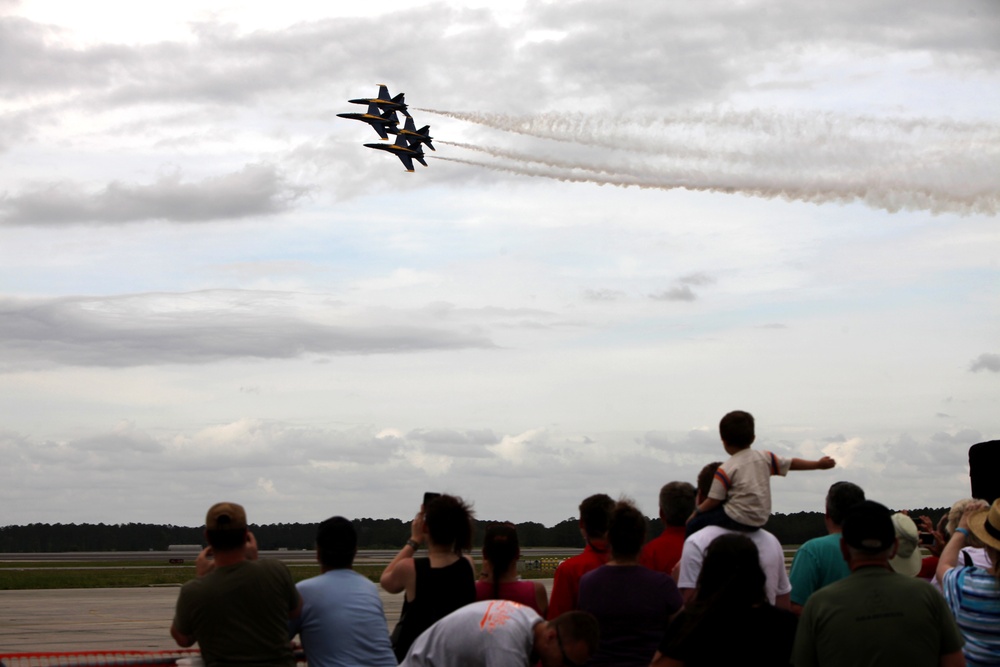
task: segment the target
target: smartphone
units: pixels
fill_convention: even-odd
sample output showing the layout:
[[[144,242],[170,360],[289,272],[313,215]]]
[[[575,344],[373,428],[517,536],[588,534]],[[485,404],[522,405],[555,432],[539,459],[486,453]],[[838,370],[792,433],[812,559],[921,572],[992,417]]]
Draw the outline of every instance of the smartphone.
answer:
[[[922,545],[934,545],[934,538],[933,534],[925,532],[919,532],[919,543]]]
[[[441,496],[443,494],[436,492],[425,492],[423,496],[423,506],[426,507],[433,500]]]

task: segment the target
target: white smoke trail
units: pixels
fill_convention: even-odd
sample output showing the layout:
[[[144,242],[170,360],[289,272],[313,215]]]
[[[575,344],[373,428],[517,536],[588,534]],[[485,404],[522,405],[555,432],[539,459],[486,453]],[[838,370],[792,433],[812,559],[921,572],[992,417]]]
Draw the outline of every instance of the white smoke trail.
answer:
[[[992,202],[992,208],[972,207],[962,200],[944,199],[939,194],[919,191],[883,183],[875,186],[814,179],[809,182],[776,186],[768,183],[767,179],[750,174],[720,176],[711,176],[701,173],[615,173],[605,176],[609,171],[587,167],[554,168],[550,163],[532,160],[542,166],[537,168],[517,163],[491,163],[441,156],[438,159],[481,167],[497,171],[553,179],[565,182],[590,183],[620,187],[637,187],[641,189],[683,190],[732,194],[736,193],[768,199],[780,198],[785,200],[812,203],[850,203],[856,201],[894,213],[903,210],[925,210],[935,213],[952,212],[964,214],[975,213],[995,214],[998,209],[996,197]]]
[[[548,158],[487,146],[480,146],[458,142],[440,141],[441,144],[454,146],[477,152],[485,153],[497,157],[524,162],[531,162],[557,168],[568,169],[576,169],[610,174],[619,173],[620,169],[608,168],[571,161]]]
[[[596,154],[553,157],[554,144],[528,152],[466,144],[451,144],[510,161],[540,165],[551,170],[471,162],[478,165],[528,175],[623,186],[696,189],[817,202],[859,200],[886,211],[921,210],[939,212],[996,214],[1000,208],[1000,125],[929,119],[890,119],[822,113],[809,116],[754,112],[697,113],[662,116],[602,116],[568,113],[527,116],[423,110],[516,134],[605,149]]]

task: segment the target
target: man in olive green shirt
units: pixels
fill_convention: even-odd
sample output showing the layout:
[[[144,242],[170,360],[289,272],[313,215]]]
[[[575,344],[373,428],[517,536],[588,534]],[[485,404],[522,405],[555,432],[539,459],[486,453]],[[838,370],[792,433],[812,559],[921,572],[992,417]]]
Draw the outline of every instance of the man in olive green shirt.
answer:
[[[239,664],[243,667],[266,666],[294,667],[295,663],[287,633],[288,620],[300,615],[302,603],[288,568],[278,560],[257,560],[257,544],[247,525],[245,511],[236,503],[217,503],[207,512],[205,536],[209,544],[196,559],[197,578],[184,584],[178,598],[171,633],[179,646],[188,647],[198,641],[206,667],[222,667]]]
[[[863,665],[869,667],[958,667],[966,665],[962,652],[963,638],[943,597],[924,581],[894,572],[888,563],[898,545],[889,509],[878,503],[865,501],[849,509],[843,524],[841,550],[851,570],[850,576],[816,591],[806,602],[799,622],[793,653],[793,662],[796,667],[825,667],[849,665]]]

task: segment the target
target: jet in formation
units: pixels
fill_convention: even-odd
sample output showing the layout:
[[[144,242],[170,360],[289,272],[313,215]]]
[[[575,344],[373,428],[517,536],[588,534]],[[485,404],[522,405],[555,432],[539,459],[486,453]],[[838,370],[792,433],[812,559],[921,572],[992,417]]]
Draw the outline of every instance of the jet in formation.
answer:
[[[405,122],[403,129],[393,128],[387,128],[386,131],[392,134],[405,137],[411,146],[420,144],[424,144],[432,150],[436,150],[431,143],[432,138],[429,134],[430,125],[426,125],[417,131],[412,117],[408,117]]]
[[[388,133],[391,132],[395,134],[399,132],[396,128],[398,121],[395,111],[388,111],[380,113],[379,108],[374,104],[369,104],[367,113],[341,113],[336,115],[340,117],[357,120],[365,122],[371,125],[383,140],[388,140]],[[412,118],[408,118],[407,122],[412,124]]]
[[[377,98],[366,98],[349,100],[350,103],[369,105],[373,104],[380,108],[383,112],[388,111],[398,111],[406,116],[411,117],[404,102],[404,93],[401,93],[394,97],[390,97],[386,84],[379,84],[379,92]]]
[[[424,144],[431,150],[436,150],[431,142],[433,138],[429,134],[430,126],[426,125],[418,129],[404,102],[404,94],[400,93],[395,97],[390,97],[387,86],[380,83],[378,98],[353,99],[348,102],[368,105],[368,113],[341,113],[337,116],[360,121],[370,124],[382,140],[388,140],[389,133],[397,136],[395,142],[390,144],[363,144],[367,147],[385,151],[397,156],[408,172],[414,172],[413,163],[414,158],[426,167],[423,150]],[[397,112],[402,113],[407,117],[403,127],[399,128]]]
[[[399,133],[395,142],[391,144],[371,143],[364,144],[365,147],[387,151],[397,156],[403,164],[408,172],[414,172],[413,161],[414,158],[424,166],[428,166],[424,159],[424,154],[422,150],[419,146],[415,147],[409,144],[404,134]]]

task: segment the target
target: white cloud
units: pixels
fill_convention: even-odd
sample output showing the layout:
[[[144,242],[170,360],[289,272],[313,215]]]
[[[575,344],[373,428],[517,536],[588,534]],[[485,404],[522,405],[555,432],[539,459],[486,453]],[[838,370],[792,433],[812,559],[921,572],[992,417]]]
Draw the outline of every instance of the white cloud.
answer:
[[[419,350],[493,346],[482,334],[451,331],[428,323],[406,322],[404,313],[366,313],[350,308],[340,308],[317,296],[243,291],[216,291],[186,294],[150,294],[97,298],[69,297],[58,299],[0,300],[0,321],[6,323],[0,336],[0,349],[7,350],[7,369],[55,364],[120,367],[138,365],[205,363],[232,358],[291,358],[320,354],[404,353]]]
[[[151,185],[137,185],[113,182],[99,192],[89,193],[72,184],[54,183],[21,194],[0,198],[0,225],[60,225],[86,223],[108,224],[165,220],[177,222],[200,222],[272,215],[285,211],[302,193],[302,188],[290,187],[271,165],[248,165],[238,172],[206,179],[198,183],[183,182],[177,173],[164,175]]]

